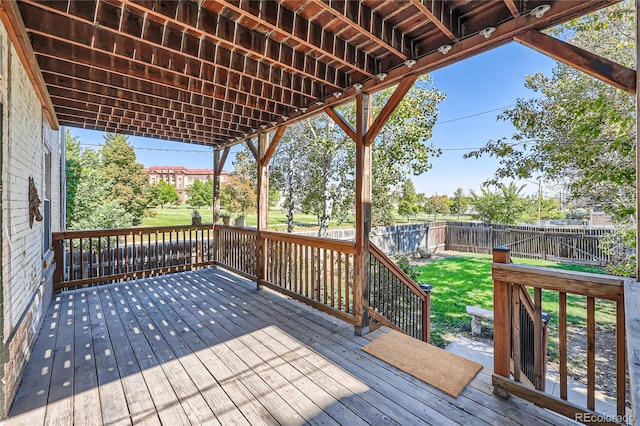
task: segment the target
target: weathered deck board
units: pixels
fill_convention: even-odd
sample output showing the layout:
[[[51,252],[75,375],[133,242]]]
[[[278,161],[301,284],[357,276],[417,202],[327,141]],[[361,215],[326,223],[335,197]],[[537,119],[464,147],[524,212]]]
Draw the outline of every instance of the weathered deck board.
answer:
[[[567,425],[576,423],[515,398],[508,401],[492,396],[489,372],[481,372],[456,400],[360,350],[372,338],[386,332],[383,327],[366,338],[354,335],[352,326],[313,309],[267,290],[255,290],[255,284],[224,271],[214,268],[73,291],[57,296],[48,313],[7,424],[74,424],[129,424],[340,424],[344,425],[413,424],[454,424]]]

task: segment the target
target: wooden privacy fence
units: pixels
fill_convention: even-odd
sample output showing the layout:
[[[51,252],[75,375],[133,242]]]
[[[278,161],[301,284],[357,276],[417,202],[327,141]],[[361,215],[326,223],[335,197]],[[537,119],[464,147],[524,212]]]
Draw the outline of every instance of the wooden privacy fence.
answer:
[[[213,229],[211,225],[191,226],[146,227],[123,229],[73,231],[53,233],[52,238],[56,268],[54,274],[54,290],[92,284],[103,284],[125,279],[132,279],[166,273],[197,269],[213,264],[214,256]]]
[[[617,415],[621,418],[626,414],[625,318],[624,297],[625,279],[607,275],[593,274],[524,265],[510,264],[508,252],[495,251],[492,269],[494,284],[494,371],[493,382],[497,395],[506,396],[510,393],[572,418],[581,413],[595,414],[596,356],[598,350],[615,352],[615,372],[607,372],[608,376],[615,373],[616,385]],[[573,316],[586,316],[586,364],[587,394],[583,404],[568,401],[568,302],[569,297]],[[556,294],[559,316],[557,320],[560,382],[560,398],[544,393],[546,355],[542,313],[544,309],[542,294],[545,290],[545,300],[556,299],[549,296]],[[533,291],[533,307],[528,308],[528,315],[532,316],[534,325],[533,388],[522,384],[527,382],[516,368],[511,379],[511,365],[521,365],[521,342],[522,315],[515,315],[525,302],[529,289]],[[614,347],[596,347],[596,304],[602,309],[613,310],[615,317],[615,330],[616,342]],[[584,305],[583,314],[575,312],[580,305]]]
[[[523,226],[479,223],[447,222],[446,249],[451,250],[479,253],[490,253],[494,247],[501,246],[507,247],[511,250],[511,254],[516,257],[534,258],[603,266],[607,264],[609,259],[599,246],[600,238],[613,232],[612,228],[566,228]]]

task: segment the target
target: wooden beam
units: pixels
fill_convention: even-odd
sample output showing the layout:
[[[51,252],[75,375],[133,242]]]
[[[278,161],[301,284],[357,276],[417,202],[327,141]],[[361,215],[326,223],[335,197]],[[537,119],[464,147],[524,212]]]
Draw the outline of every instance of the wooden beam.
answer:
[[[575,46],[547,35],[538,31],[532,30],[514,37],[514,40],[537,51],[586,73],[591,76],[620,89],[624,90],[629,93],[635,94],[636,88],[636,71],[594,54]]]
[[[356,131],[349,123],[345,121],[341,115],[337,113],[333,107],[328,107],[324,109],[324,111],[349,137],[355,141],[356,139]]]
[[[267,230],[268,220],[269,202],[268,191],[269,185],[268,166],[257,160],[257,225],[256,248],[256,270],[257,286],[259,287],[261,283],[265,281],[267,264],[266,257],[267,256],[265,244],[265,239],[262,232]],[[258,146],[256,159],[264,158],[266,153],[268,138],[268,134],[261,131],[258,135]]]
[[[220,176],[224,163],[220,161],[221,159],[220,150],[215,148],[214,153],[214,162],[213,166],[214,170],[213,183],[213,221],[214,227],[220,217]],[[216,249],[219,245],[219,242],[216,240]],[[228,148],[226,148],[224,153],[228,153]],[[214,234],[214,239],[216,236]]]
[[[440,2],[440,1],[425,3],[421,0],[410,0],[413,5],[424,15],[443,33],[450,39],[455,42],[458,38],[454,33],[451,27],[453,21],[451,18],[452,12],[445,2]]]
[[[224,149],[221,157],[218,164],[219,164],[217,169],[215,170],[216,174],[221,175],[222,172],[230,151],[230,147],[225,147]]]
[[[369,238],[371,230],[372,174],[371,167],[372,163],[371,144],[366,143],[367,130],[371,122],[372,104],[369,94],[359,93],[356,98],[356,156],[355,187],[356,193],[355,244],[356,252],[354,256],[354,285],[353,304],[356,321],[356,334],[364,334],[368,333],[369,319],[368,315],[369,309],[369,275],[370,271]]]
[[[636,149],[636,209],[635,213],[636,225],[636,248],[640,247],[640,149]],[[636,126],[635,143],[636,147],[640,147],[640,72],[637,72],[635,81],[636,89],[636,97],[635,101],[636,113]],[[636,58],[640,58],[640,5],[636,2],[635,8],[636,28]],[[636,274],[636,280],[640,280],[640,261],[638,260],[636,254],[636,266],[635,270]],[[636,407],[640,410],[640,399],[635,402]],[[640,390],[637,395],[640,396]]]
[[[504,2],[509,9],[512,15],[512,16],[517,17],[520,15],[517,7],[514,0],[504,0]]]
[[[604,425],[616,425],[620,424],[607,419],[607,417],[590,410],[587,410],[579,406],[550,395],[538,390],[530,388],[524,385],[511,380],[507,377],[498,376],[494,374],[492,377],[492,382],[493,386],[507,392],[555,412],[563,415],[571,419],[579,420],[581,418],[603,419],[598,421],[585,421],[584,423]]]
[[[286,129],[285,125],[278,127],[277,128],[274,134],[264,155],[260,160],[263,164],[263,166],[267,166],[269,164],[270,160],[274,153]]]
[[[258,162],[259,157],[260,159],[258,150],[256,147],[250,139],[247,139],[245,142],[250,151],[256,160]]]
[[[59,125],[55,111],[37,61],[20,12],[18,8],[16,0],[6,0],[0,2],[0,18],[5,28],[23,66],[43,109],[48,122],[53,130],[59,130]]]
[[[626,338],[626,350],[628,362],[628,368],[631,402],[633,412],[637,417],[640,412],[640,311],[640,282],[636,281],[626,280],[625,285],[624,311],[627,335]],[[624,380],[624,374],[621,379]]]
[[[406,77],[399,83],[394,92],[385,105],[365,135],[365,143],[370,145],[379,133],[390,116],[396,109],[406,94],[411,89],[417,78],[417,74],[413,74]]]

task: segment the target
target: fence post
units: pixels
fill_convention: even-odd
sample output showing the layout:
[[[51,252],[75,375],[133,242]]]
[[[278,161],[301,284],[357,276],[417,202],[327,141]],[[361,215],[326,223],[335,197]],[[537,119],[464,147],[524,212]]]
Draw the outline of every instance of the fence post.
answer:
[[[53,283],[52,288],[56,290],[56,286],[64,282],[64,239],[53,240],[52,246],[54,251],[54,259],[55,267],[53,277]]]
[[[511,329],[511,305],[510,286],[508,282],[496,281],[494,278],[494,374],[509,378],[510,374],[511,345],[510,341]],[[495,247],[493,250],[493,263],[511,263],[510,256],[510,250],[506,247]],[[496,395],[506,399],[509,398],[509,393],[502,389],[494,386],[494,392]]]

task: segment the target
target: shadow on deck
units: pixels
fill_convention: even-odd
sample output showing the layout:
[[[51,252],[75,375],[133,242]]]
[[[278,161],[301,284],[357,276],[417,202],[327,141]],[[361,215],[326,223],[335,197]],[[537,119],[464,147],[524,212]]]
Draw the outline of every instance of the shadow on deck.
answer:
[[[356,425],[361,424],[466,424],[532,424],[549,425],[575,423],[517,398],[506,401],[491,395],[490,371],[483,370],[456,399],[361,351],[361,347],[387,330],[382,328],[364,338],[354,335],[352,326],[302,304],[267,290],[256,290],[254,283],[220,269],[212,268],[60,293],[54,297],[6,424],[223,424],[281,424],[285,425],[322,424]]]

